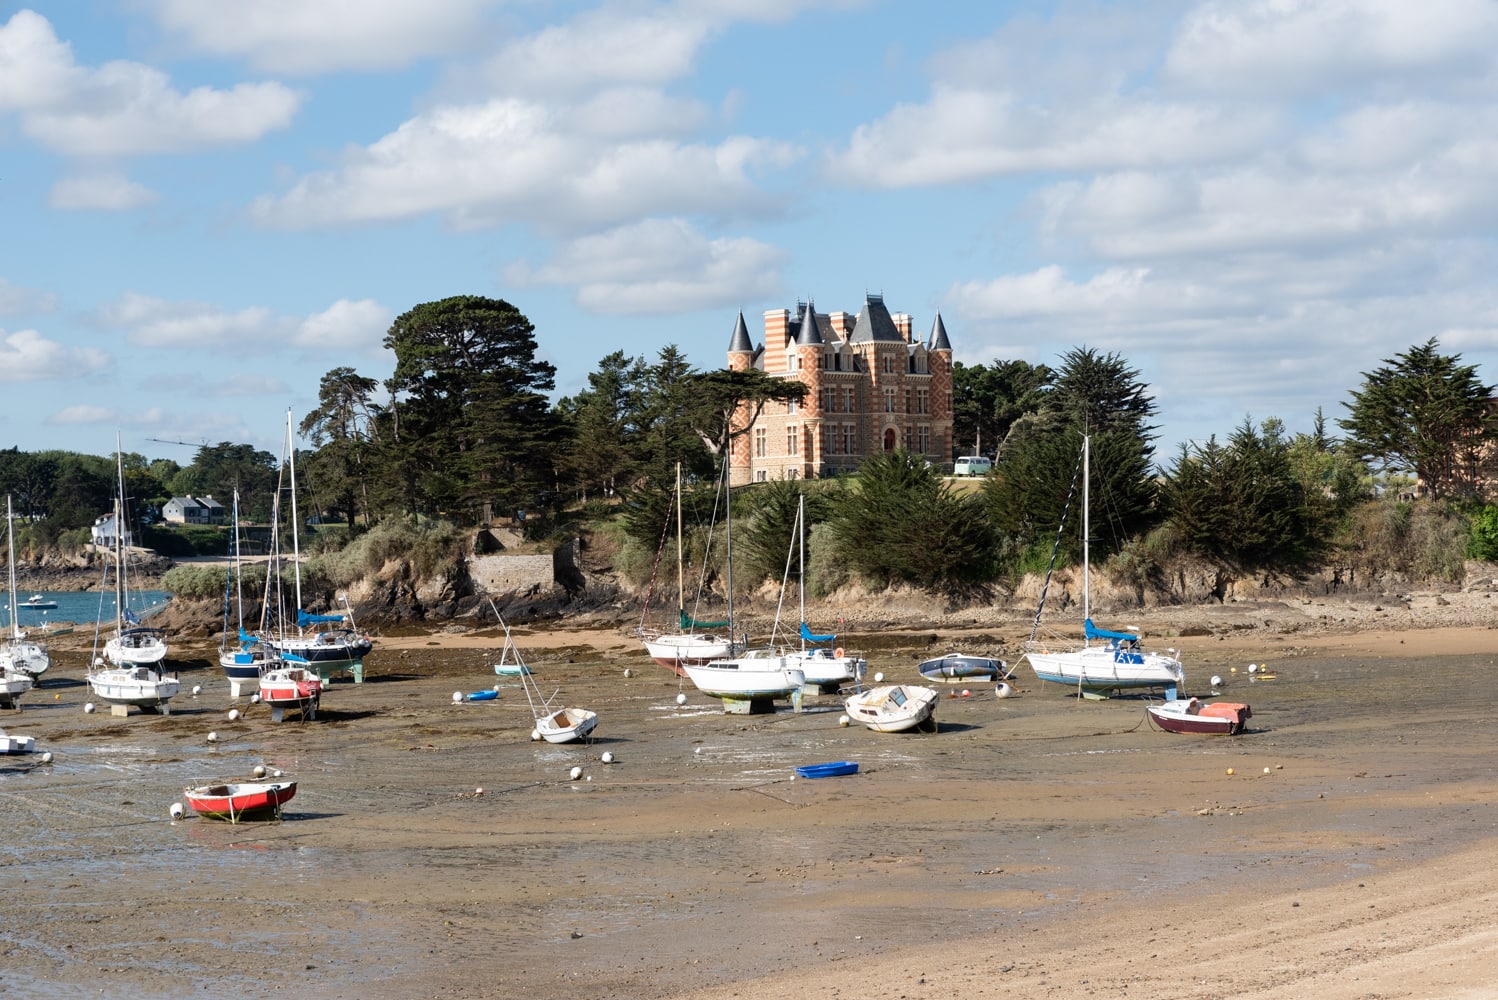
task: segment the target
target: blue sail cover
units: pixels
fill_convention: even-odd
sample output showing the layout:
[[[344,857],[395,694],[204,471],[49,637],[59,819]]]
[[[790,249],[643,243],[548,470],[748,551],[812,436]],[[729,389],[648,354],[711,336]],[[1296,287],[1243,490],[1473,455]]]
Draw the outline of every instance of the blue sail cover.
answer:
[[[1084,624],[1085,635],[1087,639],[1110,639],[1127,642],[1138,642],[1140,637],[1136,634],[1110,631],[1097,628],[1089,617]]]
[[[836,638],[835,634],[820,635],[811,633],[806,623],[803,621],[800,626],[800,634],[802,639],[809,642],[832,642]]]
[[[298,627],[304,627],[310,624],[323,623],[343,622],[345,619],[343,615],[312,615],[298,608],[298,615],[297,619]]]
[[[254,645],[260,641],[260,637],[249,634],[240,627],[239,634],[239,641],[243,647],[248,648]]]

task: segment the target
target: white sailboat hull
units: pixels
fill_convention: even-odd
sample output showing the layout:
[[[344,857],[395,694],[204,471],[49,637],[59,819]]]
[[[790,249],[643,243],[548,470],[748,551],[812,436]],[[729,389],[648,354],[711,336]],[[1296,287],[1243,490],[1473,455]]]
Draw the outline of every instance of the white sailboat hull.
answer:
[[[726,700],[758,700],[788,697],[806,684],[806,672],[789,664],[786,656],[767,650],[749,650],[739,657],[716,660],[704,664],[685,666],[687,676],[702,693]]]
[[[596,713],[589,710],[576,708],[564,708],[536,720],[536,730],[545,741],[555,744],[567,743],[585,739],[593,732],[597,725],[598,717]]]
[[[844,684],[857,682],[866,672],[867,662],[865,658],[845,655],[839,656],[823,647],[787,652],[784,657],[788,665],[803,672],[806,684],[825,688],[838,687]]]
[[[50,664],[50,658],[46,650],[40,644],[21,638],[13,638],[0,646],[0,673],[19,673],[34,678],[46,671]]]
[[[165,639],[155,630],[127,630],[119,635],[107,641],[104,647],[104,657],[118,668],[159,664],[166,656],[168,649]]]
[[[710,634],[682,633],[662,635],[643,641],[647,651],[655,663],[680,673],[679,666],[704,664],[713,660],[728,658],[742,651],[742,647],[726,637]]]
[[[138,666],[96,670],[88,674],[88,682],[96,697],[110,704],[157,709],[164,714],[168,711],[167,702],[180,691],[180,681],[175,677],[169,676],[150,666]]]
[[[1103,645],[1092,645],[1077,650],[1053,652],[1048,649],[1027,651],[1026,657],[1039,680],[1095,692],[1130,689],[1179,687],[1185,684],[1184,669],[1179,659],[1164,653],[1126,650]]]

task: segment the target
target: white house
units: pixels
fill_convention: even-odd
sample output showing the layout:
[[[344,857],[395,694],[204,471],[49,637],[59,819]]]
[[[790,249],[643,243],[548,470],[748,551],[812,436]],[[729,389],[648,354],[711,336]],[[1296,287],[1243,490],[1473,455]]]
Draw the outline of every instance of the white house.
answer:
[[[91,532],[93,544],[100,547],[113,548],[115,544],[116,532],[115,515],[111,512],[98,517],[92,527]],[[127,547],[133,546],[133,536],[127,529],[124,533],[122,544]]]
[[[165,521],[187,524],[224,524],[224,507],[211,497],[172,497],[162,508],[162,516]]]

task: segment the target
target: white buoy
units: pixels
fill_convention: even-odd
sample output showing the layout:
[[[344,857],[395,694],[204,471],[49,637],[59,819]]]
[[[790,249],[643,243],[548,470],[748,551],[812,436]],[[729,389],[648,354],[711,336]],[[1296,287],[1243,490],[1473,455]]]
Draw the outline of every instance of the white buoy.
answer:
[[[251,704],[258,704],[261,699],[259,692],[251,695],[250,700]]]
[[[49,751],[43,753],[41,757],[42,763],[51,763],[53,759],[53,754]]]
[[[1257,664],[1250,664],[1248,667],[1248,673],[1253,674],[1257,672],[1258,668]]]
[[[264,777],[266,773],[266,768],[262,765],[257,765],[252,772],[252,776],[258,779]]]
[[[283,776],[283,772],[278,769],[272,772],[272,777],[279,779]]]
[[[575,781],[582,777],[583,769],[579,766],[574,766],[570,772],[570,778]]]
[[[884,676],[882,672],[877,672],[874,676],[874,683],[882,683],[884,680]]]
[[[474,793],[475,797],[480,797],[484,795],[484,789],[481,787],[477,787]]]
[[[231,709],[227,714],[228,721],[234,721],[238,719],[240,715],[239,711],[236,709]]]
[[[626,678],[630,678],[634,675],[630,668],[625,668],[623,671],[623,676]]]
[[[463,701],[463,695],[461,691],[454,691],[452,696],[452,700],[455,704]]]
[[[848,715],[845,714],[840,716],[838,722],[839,726],[845,728],[849,726],[851,721]]]
[[[191,693],[194,697],[198,696],[201,692],[201,685],[195,685],[192,689]]]
[[[606,751],[601,756],[602,763],[606,764],[610,764],[613,762],[614,758],[611,752]]]
[[[95,707],[92,701],[84,704],[84,712],[89,715],[95,711]]]
[[[212,731],[207,734],[207,741],[211,743],[217,742],[218,738],[218,734],[214,731]]]
[[[676,698],[676,702],[678,705],[682,705],[686,704],[687,700],[687,696],[683,693],[679,693]]]
[[[1007,682],[1001,682],[996,685],[995,691],[997,698],[1009,698],[1013,693],[1013,689]]]
[[[1211,687],[1220,687],[1222,684],[1222,678],[1215,674],[1210,681]]]
[[[173,820],[181,819],[184,813],[183,806],[179,803],[174,802],[169,809],[169,814]]]

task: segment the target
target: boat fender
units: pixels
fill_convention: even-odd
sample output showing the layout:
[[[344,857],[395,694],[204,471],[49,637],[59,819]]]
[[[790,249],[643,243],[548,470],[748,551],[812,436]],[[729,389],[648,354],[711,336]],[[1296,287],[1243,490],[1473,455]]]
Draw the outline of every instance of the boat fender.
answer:
[[[837,647],[834,651],[834,656],[839,659],[843,658],[845,652],[842,647]]]

